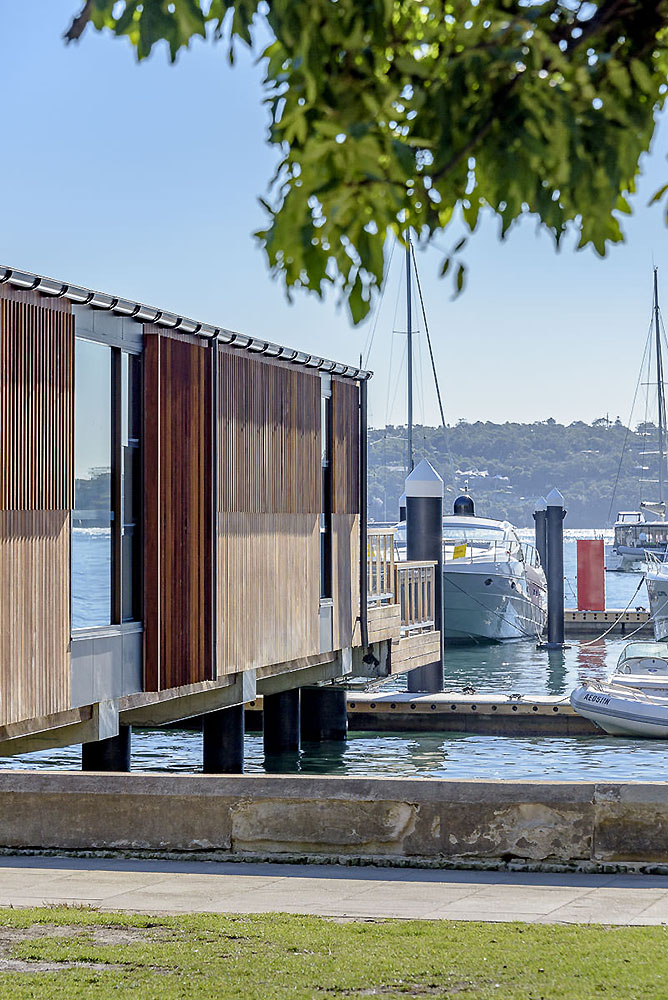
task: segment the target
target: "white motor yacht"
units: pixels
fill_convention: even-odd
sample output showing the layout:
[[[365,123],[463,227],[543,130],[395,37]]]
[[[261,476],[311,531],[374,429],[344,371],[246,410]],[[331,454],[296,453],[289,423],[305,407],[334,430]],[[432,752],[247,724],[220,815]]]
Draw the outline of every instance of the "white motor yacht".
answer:
[[[665,510],[660,520],[647,521],[644,510],[619,512],[614,527],[614,537],[612,545],[606,553],[606,571],[644,573],[652,557],[664,558],[668,545],[668,523],[665,518]]]
[[[443,518],[443,569],[444,637],[447,642],[497,641],[526,638],[537,639],[542,635],[547,620],[547,591],[546,578],[536,550],[532,545],[520,542],[515,529],[509,522],[476,517],[472,498],[466,494],[455,500],[454,513]],[[399,559],[406,559],[406,525],[402,522],[397,526],[396,541]]]
[[[639,641],[629,643],[622,652],[615,670],[605,682],[595,681],[585,681],[570,694],[570,702],[576,712],[592,721],[607,733],[614,735],[662,738],[668,737],[668,643]]]

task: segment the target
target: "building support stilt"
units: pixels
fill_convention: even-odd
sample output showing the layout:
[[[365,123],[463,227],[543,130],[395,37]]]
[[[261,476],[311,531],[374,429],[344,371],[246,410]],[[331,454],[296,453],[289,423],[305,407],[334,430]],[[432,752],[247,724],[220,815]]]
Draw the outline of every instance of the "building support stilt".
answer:
[[[82,744],[82,771],[108,771],[129,772],[131,760],[131,727],[121,725],[117,736],[97,741]]]
[[[288,752],[294,752],[300,750],[300,692],[299,687],[281,692],[264,696],[263,702],[264,722],[264,747],[265,755],[273,755]]]
[[[221,773],[242,774],[244,769],[244,705],[240,704],[202,715],[203,749],[203,773]]]
[[[303,740],[311,742],[346,740],[347,735],[347,716],[346,693],[344,688],[335,686],[303,688],[301,694],[301,735]]]

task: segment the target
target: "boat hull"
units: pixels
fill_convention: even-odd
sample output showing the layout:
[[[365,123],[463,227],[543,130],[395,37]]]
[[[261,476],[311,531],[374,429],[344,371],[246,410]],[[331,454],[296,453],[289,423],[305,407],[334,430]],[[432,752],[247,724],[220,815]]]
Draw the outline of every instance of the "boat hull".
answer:
[[[646,574],[645,580],[649,601],[651,619],[653,623],[655,639],[661,641],[668,639],[668,565],[662,564],[657,567],[651,567]]]
[[[652,738],[668,738],[668,698],[663,699],[663,705],[658,698],[643,700],[637,697],[630,696],[622,690],[617,692],[609,688],[598,690],[583,684],[570,694],[570,703],[577,713],[593,722],[606,733],[617,736]]]
[[[446,642],[496,642],[529,638],[536,640],[543,632],[546,621],[546,610],[543,592],[533,600],[523,572],[513,572],[510,564],[502,574],[497,566],[475,568],[475,573],[469,567],[455,568],[449,562],[443,570],[444,636]]]

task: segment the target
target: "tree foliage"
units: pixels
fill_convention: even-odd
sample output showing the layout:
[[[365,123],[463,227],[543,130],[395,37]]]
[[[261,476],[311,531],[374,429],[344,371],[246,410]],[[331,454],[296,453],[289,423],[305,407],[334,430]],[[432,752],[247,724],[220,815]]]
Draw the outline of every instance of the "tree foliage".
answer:
[[[274,39],[264,50],[264,87],[271,116],[269,139],[279,150],[280,162],[266,198],[267,226],[260,234],[271,267],[289,289],[304,287],[321,294],[332,283],[340,289],[356,322],[363,318],[383,277],[383,251],[388,232],[400,238],[409,225],[425,243],[461,217],[472,234],[484,209],[499,217],[502,238],[520,217],[532,212],[558,245],[568,226],[577,228],[580,247],[591,245],[599,255],[623,238],[618,215],[629,211],[641,154],[648,149],[665,96],[668,67],[668,0],[307,0],[88,0],[65,36],[78,39],[88,23],[129,39],[139,59],[147,57],[158,42],[166,40],[172,61],[197,36],[225,42],[232,59],[237,41],[253,47],[258,22],[264,21]],[[460,291],[464,281],[463,238],[446,254],[443,265]]]

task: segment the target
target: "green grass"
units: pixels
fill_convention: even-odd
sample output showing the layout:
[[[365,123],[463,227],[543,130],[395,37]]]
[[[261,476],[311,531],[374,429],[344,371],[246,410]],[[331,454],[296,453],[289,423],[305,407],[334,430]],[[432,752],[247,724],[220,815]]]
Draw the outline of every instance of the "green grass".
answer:
[[[530,1000],[609,998],[668,998],[668,928],[461,923],[428,921],[339,922],[319,918],[284,915],[248,916],[197,915],[166,917],[100,913],[91,909],[63,908],[0,911],[0,1000],[104,1000],[121,997],[125,1000],[255,1000],[317,998],[328,1000],[380,997],[384,1000],[431,997],[454,997],[460,1000],[491,998]]]

